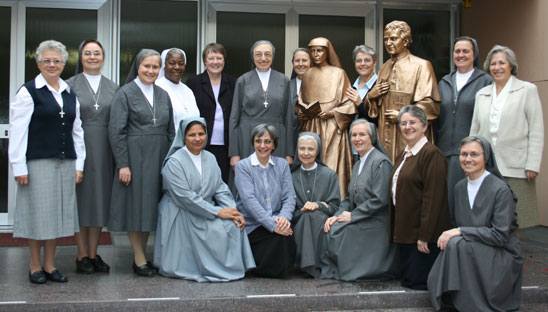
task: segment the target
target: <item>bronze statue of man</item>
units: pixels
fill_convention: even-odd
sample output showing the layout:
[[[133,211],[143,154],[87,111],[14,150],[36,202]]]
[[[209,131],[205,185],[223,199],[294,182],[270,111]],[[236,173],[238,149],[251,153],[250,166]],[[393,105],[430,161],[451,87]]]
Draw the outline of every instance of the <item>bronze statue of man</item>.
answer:
[[[440,97],[436,79],[431,62],[410,54],[409,47],[412,41],[411,30],[408,24],[402,21],[392,21],[384,27],[384,42],[386,50],[392,57],[384,63],[379,70],[377,83],[368,94],[365,103],[365,109],[370,117],[378,119],[379,138],[393,162],[402,152],[407,144],[401,136],[397,119],[400,108],[408,104],[416,105],[424,111],[429,121],[429,125],[426,135],[429,141],[433,143],[433,133],[430,121],[438,117],[440,110]]]
[[[322,36],[309,41],[308,48],[314,65],[304,73],[296,110],[299,119],[300,131],[316,132],[320,137],[322,142],[322,162],[337,173],[339,180],[339,185],[342,198],[346,196],[352,169],[352,157],[347,128],[357,112],[357,107],[345,94],[350,85],[346,72],[342,69],[339,59],[330,41]]]

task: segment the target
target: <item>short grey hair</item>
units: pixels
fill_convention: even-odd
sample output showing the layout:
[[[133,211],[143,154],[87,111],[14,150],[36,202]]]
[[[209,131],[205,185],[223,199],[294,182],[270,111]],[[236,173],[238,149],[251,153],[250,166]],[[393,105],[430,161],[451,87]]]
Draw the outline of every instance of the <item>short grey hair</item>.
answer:
[[[367,131],[370,137],[372,137],[371,128],[370,124],[366,119],[360,118],[353,121],[350,126],[350,133],[352,136],[352,131],[353,127],[357,125],[364,124],[367,126]]]
[[[182,55],[186,66],[187,61],[186,58],[186,54],[182,49],[176,48],[172,48],[170,49],[169,49],[166,55],[166,62],[169,57],[169,56],[176,55]]]
[[[270,46],[272,50],[272,55],[274,59],[275,53],[275,48],[273,44],[270,41],[266,40],[260,40],[256,42],[252,45],[251,50],[251,52],[250,50],[252,61],[254,57],[254,50],[257,46],[262,44],[266,44],[270,45]]]
[[[252,145],[254,145],[254,141],[256,137],[259,137],[264,135],[264,134],[268,132],[274,144],[274,150],[276,149],[278,145],[279,137],[278,131],[275,126],[268,124],[265,123],[255,126],[251,132],[251,141]]]
[[[474,136],[468,136],[464,138],[460,141],[459,147],[459,151],[464,145],[474,142],[475,142],[479,143],[483,150],[483,143],[478,137]]]
[[[352,53],[352,57],[354,62],[356,62],[356,58],[358,53],[365,53],[371,55],[371,56],[376,63],[377,60],[376,51],[372,48],[364,44],[362,45],[357,45],[354,49]]]
[[[318,149],[318,143],[316,139],[316,138],[311,135],[307,134],[302,134],[304,135],[299,136],[297,143],[297,147],[302,141],[309,140],[313,140],[315,144],[316,148],[317,151]]]
[[[491,74],[489,69],[492,57],[495,53],[505,53],[510,64],[511,68],[511,73],[512,75],[516,75],[518,70],[518,65],[516,56],[514,52],[508,47],[507,46],[495,45],[489,52],[484,63],[484,71],[489,74]]]
[[[65,46],[60,42],[53,40],[47,40],[40,43],[36,50],[36,62],[39,63],[42,61],[42,56],[44,52],[49,51],[55,51],[61,54],[62,60],[65,64],[68,58],[68,53]]]
[[[398,116],[398,123],[400,123],[402,118],[403,114],[408,113],[415,117],[419,119],[424,126],[427,126],[428,123],[426,114],[424,112],[421,108],[415,105],[406,105],[400,109]]]
[[[299,52],[304,52],[308,54],[310,58],[310,54],[308,50],[308,49],[300,47],[296,49],[295,49],[292,56],[292,63],[294,62],[296,53]]]

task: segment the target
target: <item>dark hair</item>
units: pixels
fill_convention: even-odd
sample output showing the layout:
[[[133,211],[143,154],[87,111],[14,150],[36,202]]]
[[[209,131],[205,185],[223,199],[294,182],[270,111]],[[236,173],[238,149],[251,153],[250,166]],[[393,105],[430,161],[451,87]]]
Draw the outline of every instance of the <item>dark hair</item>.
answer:
[[[428,123],[426,114],[424,112],[421,108],[415,105],[407,105],[400,109],[398,116],[398,122],[401,122],[401,117],[402,119],[403,114],[408,113],[419,119],[424,126],[427,126]]]
[[[255,138],[255,137],[264,135],[267,131],[269,134],[274,144],[274,150],[277,148],[279,139],[279,135],[277,130],[274,126],[269,124],[264,123],[258,125],[254,127],[251,133],[251,142],[253,146]]]
[[[311,57],[308,49],[300,47],[296,49],[295,50],[293,53],[291,63],[292,61],[292,67],[295,57],[296,53],[300,51],[302,52],[306,52],[309,56],[310,60],[311,58]],[[292,68],[292,72],[290,78],[291,79],[297,77],[297,73],[295,72],[294,68]]]
[[[193,120],[195,121],[192,121],[186,126],[185,131],[185,136],[186,138],[187,131],[194,125],[199,125],[204,129],[202,130],[207,131],[206,128],[206,127],[203,123],[198,120]]]
[[[209,53],[213,52],[222,54],[225,61],[226,61],[227,55],[226,56],[226,51],[223,45],[219,43],[210,43],[206,45],[202,53],[202,58],[205,63],[205,61],[208,53]]]
[[[85,39],[82,44],[82,49],[80,50],[83,50],[83,49],[86,45],[90,43],[94,43],[98,45],[101,49],[104,58],[105,54],[105,52],[103,47],[101,43],[97,40],[93,39]],[[81,51],[79,52],[81,55]]]

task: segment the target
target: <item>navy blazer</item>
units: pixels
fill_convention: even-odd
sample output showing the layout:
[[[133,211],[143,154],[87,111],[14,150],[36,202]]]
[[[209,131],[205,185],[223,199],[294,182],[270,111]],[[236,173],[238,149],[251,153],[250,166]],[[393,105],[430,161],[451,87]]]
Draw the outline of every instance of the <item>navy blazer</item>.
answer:
[[[214,121],[215,117],[216,105],[215,99],[207,71],[192,77],[187,80],[186,85],[193,91],[200,114],[206,121],[208,138],[206,148],[208,148],[210,144]],[[224,139],[225,145],[228,149],[229,143],[229,120],[231,112],[234,91],[236,80],[234,77],[222,73],[221,82],[218,99],[223,111],[224,127]]]

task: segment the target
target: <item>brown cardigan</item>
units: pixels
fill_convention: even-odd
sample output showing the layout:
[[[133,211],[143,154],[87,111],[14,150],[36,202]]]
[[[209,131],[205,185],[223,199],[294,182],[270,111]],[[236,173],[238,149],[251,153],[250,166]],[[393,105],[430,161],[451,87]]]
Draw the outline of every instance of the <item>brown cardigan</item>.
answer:
[[[395,243],[416,244],[418,240],[435,243],[443,231],[451,228],[447,198],[447,189],[446,174],[447,166],[446,159],[438,148],[428,141],[417,154],[408,158],[400,171],[397,182],[396,203],[395,208],[390,195],[390,241]],[[389,189],[392,190],[392,178],[403,159],[403,152],[396,160],[391,176]]]

